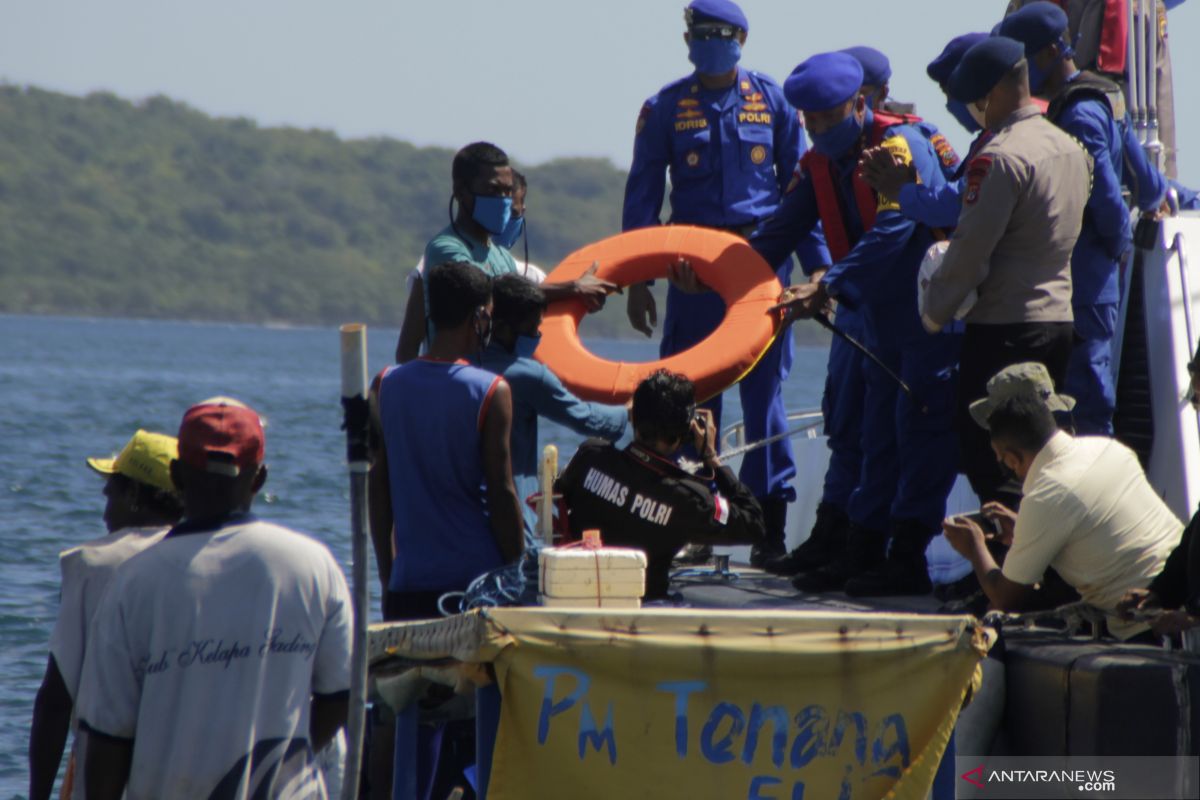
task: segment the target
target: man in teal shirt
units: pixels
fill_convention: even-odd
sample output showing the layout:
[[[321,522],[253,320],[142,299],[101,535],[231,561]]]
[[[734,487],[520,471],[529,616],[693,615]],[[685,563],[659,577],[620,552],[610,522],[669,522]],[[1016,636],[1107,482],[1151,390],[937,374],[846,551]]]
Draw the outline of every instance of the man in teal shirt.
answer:
[[[532,358],[540,337],[538,331],[548,299],[541,288],[517,274],[506,274],[495,280],[493,287],[493,330],[491,342],[481,355],[480,367],[503,376],[511,388],[513,397],[513,415],[510,440],[514,483],[519,497],[522,501],[540,490],[538,479],[539,454],[538,440],[538,416],[545,417],[581,435],[603,438],[614,442],[623,436],[628,426],[628,408],[586,402],[571,393],[547,367]],[[537,519],[536,514],[528,504],[523,504],[527,547],[532,545]]]
[[[515,261],[507,249],[496,241],[506,233],[513,218],[514,173],[505,151],[488,142],[476,142],[461,149],[455,156],[452,166],[451,222],[429,241],[424,252],[424,263],[427,269],[443,263],[463,262],[473,264],[493,278],[518,271]],[[426,338],[428,301],[423,281],[417,278],[410,294],[396,352],[396,362],[403,363],[417,357],[422,339]],[[584,300],[590,312],[601,308],[607,295],[619,289],[615,284],[595,277],[595,268],[578,279],[561,283],[545,283],[542,287],[549,302],[573,298]],[[457,214],[452,213],[455,199],[458,203]]]

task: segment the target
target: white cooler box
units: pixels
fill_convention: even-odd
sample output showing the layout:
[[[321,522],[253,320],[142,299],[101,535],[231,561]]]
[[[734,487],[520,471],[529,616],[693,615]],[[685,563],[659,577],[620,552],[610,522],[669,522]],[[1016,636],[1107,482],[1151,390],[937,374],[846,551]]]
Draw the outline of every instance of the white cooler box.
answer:
[[[544,606],[575,608],[639,608],[645,591],[645,574],[647,562],[644,552],[639,549],[602,547],[598,549],[570,548],[546,548],[539,552],[539,591]]]

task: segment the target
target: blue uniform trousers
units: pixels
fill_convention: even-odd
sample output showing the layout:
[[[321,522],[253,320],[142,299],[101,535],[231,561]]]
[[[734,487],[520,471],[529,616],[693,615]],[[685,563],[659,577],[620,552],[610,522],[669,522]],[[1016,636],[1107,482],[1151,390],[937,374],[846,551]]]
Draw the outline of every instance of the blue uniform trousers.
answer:
[[[1112,436],[1113,432],[1112,419],[1115,407],[1115,383],[1112,359],[1112,345],[1118,314],[1118,303],[1096,303],[1073,308],[1075,341],[1068,364],[1063,391],[1077,400],[1072,416],[1077,434]]]
[[[824,481],[822,501],[835,506],[844,512],[848,509],[850,497],[859,482],[862,466],[862,424],[865,388],[864,358],[860,352],[842,339],[835,336],[830,345],[827,374],[822,403],[822,410],[830,458]],[[864,327],[860,312],[839,304],[835,319],[835,327],[860,341],[864,340]]]
[[[738,383],[747,443],[758,441],[787,431],[787,416],[781,388],[792,366],[793,348],[791,335],[784,335],[777,339],[751,372]],[[724,318],[725,305],[717,293],[685,294],[670,286],[659,354],[665,358],[694,346],[713,332]],[[772,497],[791,501],[795,499],[795,490],[791,484],[796,472],[790,439],[785,439],[746,454],[740,470],[740,479],[760,498]],[[719,395],[702,406],[711,410],[719,430],[723,398]],[[785,266],[776,271],[783,285],[789,285],[792,264],[790,257]]]
[[[869,359],[863,359],[866,389],[862,419],[862,443],[863,463],[859,484],[851,496],[848,513],[852,522],[868,530],[887,531],[892,520],[914,520],[935,534],[945,514],[945,502],[956,478],[958,459],[957,439],[954,424],[957,368],[962,336],[958,332],[916,336],[904,342],[888,341],[885,337],[869,335],[866,345],[913,390],[913,398],[901,390],[895,380]]]

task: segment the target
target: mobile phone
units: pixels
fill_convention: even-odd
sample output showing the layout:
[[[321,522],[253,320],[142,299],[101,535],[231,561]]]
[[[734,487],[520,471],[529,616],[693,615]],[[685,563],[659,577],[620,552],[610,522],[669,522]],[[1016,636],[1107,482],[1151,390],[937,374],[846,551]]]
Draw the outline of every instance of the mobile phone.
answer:
[[[956,515],[957,517],[970,520],[974,522],[984,531],[985,535],[990,538],[1000,533],[1000,529],[997,523],[980,511],[973,512]]]

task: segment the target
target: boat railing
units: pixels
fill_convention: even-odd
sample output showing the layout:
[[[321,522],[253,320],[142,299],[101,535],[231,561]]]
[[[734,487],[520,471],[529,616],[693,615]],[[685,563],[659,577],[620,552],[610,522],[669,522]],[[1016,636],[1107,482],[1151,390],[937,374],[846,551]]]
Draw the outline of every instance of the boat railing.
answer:
[[[821,435],[821,424],[824,415],[820,409],[808,409],[806,410],[792,410],[787,413],[787,425],[796,435],[804,434],[809,438],[815,438]],[[750,444],[746,440],[744,423],[739,421],[725,428],[721,434],[721,452],[742,448]]]

